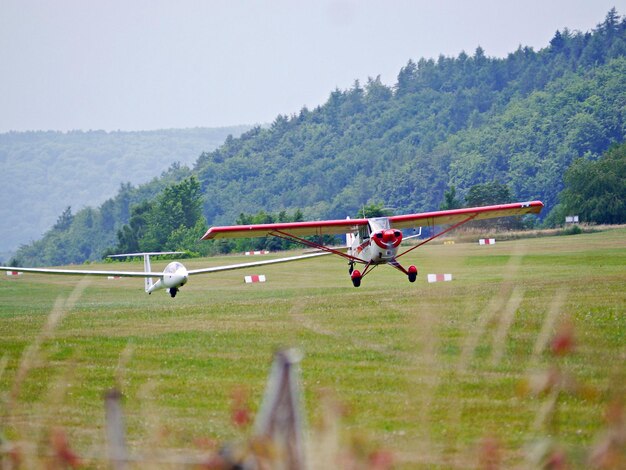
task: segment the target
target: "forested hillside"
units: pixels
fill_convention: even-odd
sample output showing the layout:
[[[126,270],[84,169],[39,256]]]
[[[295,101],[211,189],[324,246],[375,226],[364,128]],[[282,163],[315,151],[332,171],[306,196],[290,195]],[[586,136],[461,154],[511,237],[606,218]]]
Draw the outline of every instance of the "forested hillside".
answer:
[[[18,248],[19,244],[39,238],[55,221],[61,212],[70,206],[76,211],[84,207],[99,205],[121,188],[121,183],[141,184],[159,176],[174,163],[191,166],[201,152],[215,149],[224,142],[228,135],[237,136],[251,127],[243,126],[210,129],[206,128],[136,132],[75,131],[71,132],[15,132],[0,134],[0,184],[9,204],[1,204],[0,217],[3,227],[8,228],[0,241],[0,252]]]
[[[372,77],[364,85],[356,81],[351,89],[331,91],[328,101],[314,110],[304,109],[291,116],[278,116],[268,129],[256,127],[237,138],[229,138],[220,148],[202,154],[191,171],[201,187],[204,218],[207,223],[233,223],[243,214],[300,210],[305,219],[328,217],[339,218],[355,214],[366,203],[395,208],[395,212],[433,210],[440,208],[446,192],[453,187],[461,201],[475,185],[495,182],[508,187],[514,200],[542,199],[547,205],[545,215],[557,209],[567,170],[577,158],[595,162],[614,145],[624,142],[626,127],[626,23],[613,8],[592,32],[557,31],[548,45],[539,51],[523,46],[502,59],[487,57],[479,46],[471,55],[461,52],[457,57],[411,60],[399,72],[396,83],[391,87]],[[26,262],[35,263],[33,255],[49,245],[43,239],[38,250],[27,247],[19,253]],[[113,224],[118,227],[129,222],[122,217]],[[617,165],[618,159],[608,158],[607,165]],[[182,249],[186,246],[168,246],[161,249]],[[91,250],[91,260],[98,251]]]
[[[402,212],[437,209],[447,187],[454,184],[462,195],[473,185],[496,179],[510,185],[517,199],[542,198],[551,210],[563,185],[563,172],[577,156],[596,160],[612,143],[624,141],[626,89],[626,23],[613,12],[591,33],[565,31],[556,33],[549,46],[538,52],[521,47],[504,59],[487,58],[479,47],[471,57],[462,52],[457,58],[443,57],[411,61],[400,71],[394,88],[389,88],[375,78],[362,85],[357,81],[349,91],[333,90],[327,103],[312,111],[304,109],[294,117],[279,116],[268,130],[255,129],[200,158],[195,168],[205,191],[211,193],[204,210],[209,222],[232,222],[240,212],[285,208],[302,208],[306,218],[346,216],[368,202],[381,202]]]

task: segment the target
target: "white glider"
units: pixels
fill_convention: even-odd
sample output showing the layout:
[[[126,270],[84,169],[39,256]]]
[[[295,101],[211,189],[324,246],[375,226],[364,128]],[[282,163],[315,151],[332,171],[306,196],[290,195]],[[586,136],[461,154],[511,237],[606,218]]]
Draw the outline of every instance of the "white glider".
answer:
[[[0,266],[1,271],[64,275],[93,276],[140,277],[145,279],[145,292],[149,294],[156,290],[166,289],[171,297],[175,297],[179,289],[187,283],[189,276],[262,266],[293,261],[321,256],[328,254],[324,252],[311,253],[288,257],[228,265],[189,270],[181,263],[177,261],[170,262],[162,272],[153,272],[151,269],[150,256],[159,255],[181,254],[183,252],[147,252],[143,253],[134,253],[111,255],[111,257],[121,257],[144,256],[144,271],[139,272],[127,271],[92,270],[80,270],[49,268],[29,268]]]

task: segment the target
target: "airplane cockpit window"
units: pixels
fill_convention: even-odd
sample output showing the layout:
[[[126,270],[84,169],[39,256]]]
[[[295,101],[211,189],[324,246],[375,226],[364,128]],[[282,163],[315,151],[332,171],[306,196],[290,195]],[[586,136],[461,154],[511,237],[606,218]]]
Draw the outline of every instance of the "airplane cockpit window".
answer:
[[[372,217],[371,222],[377,225],[377,227],[381,229],[385,229],[385,230],[390,228],[390,225],[389,218],[385,217],[379,217],[377,218],[373,218]]]
[[[184,266],[181,263],[177,262],[172,262],[167,265],[165,269],[165,272],[170,273],[174,273],[178,270]]]
[[[373,218],[369,220],[370,230],[372,232],[378,232],[378,231],[390,229],[390,223],[388,218],[386,217],[380,217],[378,218]]]

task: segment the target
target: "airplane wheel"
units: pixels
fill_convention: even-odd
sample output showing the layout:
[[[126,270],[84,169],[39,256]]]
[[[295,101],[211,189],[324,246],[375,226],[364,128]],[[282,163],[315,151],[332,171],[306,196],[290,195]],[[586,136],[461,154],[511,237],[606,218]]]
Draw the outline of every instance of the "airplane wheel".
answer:
[[[362,277],[360,272],[358,270],[354,270],[351,275],[351,279],[354,287],[358,287],[360,286]]]
[[[408,267],[408,276],[409,282],[415,282],[417,277],[418,271],[416,267],[412,265]]]
[[[178,289],[176,288],[171,288],[170,287],[169,292],[172,298],[174,298],[176,295],[178,291]]]

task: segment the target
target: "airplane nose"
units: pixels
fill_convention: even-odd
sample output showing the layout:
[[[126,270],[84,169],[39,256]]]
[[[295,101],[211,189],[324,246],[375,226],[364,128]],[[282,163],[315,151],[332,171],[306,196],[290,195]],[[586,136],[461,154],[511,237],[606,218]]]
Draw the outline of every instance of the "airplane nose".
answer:
[[[383,231],[375,233],[374,239],[377,245],[384,249],[395,248],[399,246],[402,240],[403,236],[401,230],[388,229]]]
[[[400,243],[402,239],[402,235],[401,231],[397,230],[390,229],[383,231],[383,241],[388,244],[392,244],[395,245]]]

